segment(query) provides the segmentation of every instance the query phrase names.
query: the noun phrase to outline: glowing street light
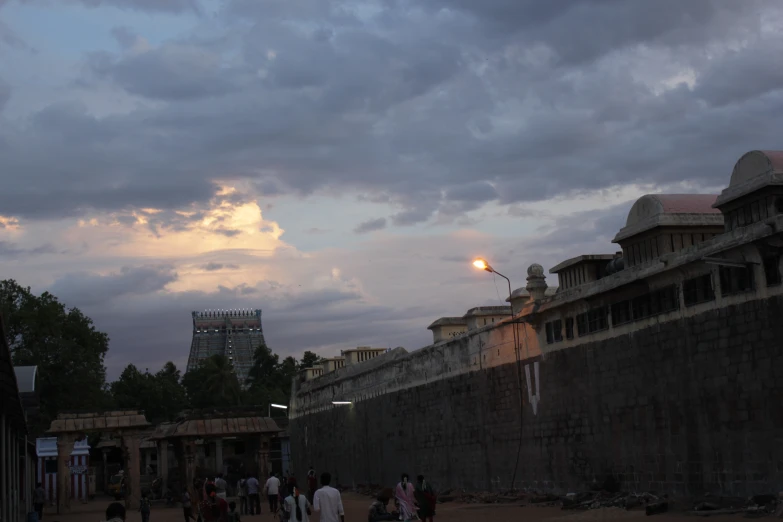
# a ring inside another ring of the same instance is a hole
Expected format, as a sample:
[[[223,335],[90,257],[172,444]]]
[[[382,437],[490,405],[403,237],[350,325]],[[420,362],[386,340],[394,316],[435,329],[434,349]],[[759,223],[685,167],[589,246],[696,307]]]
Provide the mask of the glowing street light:
[[[350,405],[353,403],[350,401],[332,401],[332,404],[335,405]]]
[[[268,417],[271,417],[271,408],[285,409],[286,411],[288,408],[288,406],[272,403],[270,403],[268,409]]]
[[[479,258],[475,260],[474,259],[473,264],[474,266],[479,269],[488,271],[492,272],[493,270],[484,259]]]

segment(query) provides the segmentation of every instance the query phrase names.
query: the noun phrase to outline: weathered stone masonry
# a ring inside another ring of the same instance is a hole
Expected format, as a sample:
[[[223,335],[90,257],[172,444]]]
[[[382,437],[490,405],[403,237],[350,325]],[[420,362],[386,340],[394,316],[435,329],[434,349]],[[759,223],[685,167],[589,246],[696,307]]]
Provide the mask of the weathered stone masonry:
[[[558,291],[548,293],[542,266],[533,263],[528,270],[528,285],[510,295],[519,336],[507,320],[466,332],[409,354],[401,347],[372,360],[295,383],[291,411],[291,440],[297,474],[311,465],[334,472],[341,483],[394,483],[401,472],[424,473],[438,488],[501,489],[524,486],[563,491],[582,489],[613,475],[628,490],[652,490],[675,495],[768,493],[783,490],[783,302],[783,151],[753,151],[743,155],[734,167],[729,187],[719,195],[648,195],[638,199],[616,239],[622,253],[576,256],[552,268],[560,282]],[[333,406],[332,401],[352,401],[350,406]]]
[[[783,380],[775,377],[783,374],[783,298],[777,297],[738,305],[659,325],[619,337],[562,350],[523,363],[530,366],[539,359],[540,403],[534,415],[528,396],[524,396],[523,441],[517,481],[519,485],[566,490],[583,488],[612,474],[628,489],[668,491],[679,495],[718,492],[742,495],[783,489]],[[520,428],[516,364],[476,371],[307,416],[308,443],[303,438],[304,418],[292,421],[292,444],[299,461],[336,474],[340,483],[393,483],[403,471],[426,474],[440,489],[454,487],[493,489],[510,487]]]

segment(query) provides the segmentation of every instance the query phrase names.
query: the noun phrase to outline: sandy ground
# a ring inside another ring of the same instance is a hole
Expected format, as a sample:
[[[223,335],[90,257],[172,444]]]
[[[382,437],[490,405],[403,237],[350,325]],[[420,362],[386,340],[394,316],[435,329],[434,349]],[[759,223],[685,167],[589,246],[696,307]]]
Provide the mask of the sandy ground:
[[[546,520],[550,522],[639,522],[647,518],[643,511],[627,511],[616,508],[601,509],[577,512],[567,511],[552,507],[521,506],[517,504],[469,504],[447,503],[438,505],[438,513],[435,520],[441,522],[530,522]],[[104,520],[103,512],[112,500],[107,497],[98,497],[88,504],[76,504],[72,506],[72,512],[67,515],[57,515],[48,511],[44,515],[44,522],[100,522]],[[371,502],[371,498],[352,493],[343,493],[344,506],[346,511],[346,522],[366,522],[368,509]],[[150,518],[150,522],[184,522],[181,508],[169,508],[154,506]],[[697,522],[705,519],[673,513],[668,513],[654,516],[655,522]],[[262,515],[241,517],[243,521],[256,522],[277,522],[278,518],[273,517],[266,509]],[[747,521],[740,515],[710,517],[709,522],[732,522]],[[138,512],[130,512],[126,521],[131,522],[140,522],[141,518]],[[310,520],[314,522],[319,522],[319,515],[315,514]]]

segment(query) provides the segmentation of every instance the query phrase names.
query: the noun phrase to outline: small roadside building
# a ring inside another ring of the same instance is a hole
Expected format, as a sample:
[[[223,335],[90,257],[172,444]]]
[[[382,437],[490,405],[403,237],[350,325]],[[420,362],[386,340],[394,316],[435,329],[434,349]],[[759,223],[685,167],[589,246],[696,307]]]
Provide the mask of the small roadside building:
[[[57,458],[58,453],[57,442],[57,437],[36,438],[37,470],[37,481],[41,483],[46,493],[47,503],[55,503],[57,498],[57,471],[58,467]],[[89,457],[90,447],[86,438],[83,440],[75,442],[69,463],[71,499],[86,502],[89,496]]]

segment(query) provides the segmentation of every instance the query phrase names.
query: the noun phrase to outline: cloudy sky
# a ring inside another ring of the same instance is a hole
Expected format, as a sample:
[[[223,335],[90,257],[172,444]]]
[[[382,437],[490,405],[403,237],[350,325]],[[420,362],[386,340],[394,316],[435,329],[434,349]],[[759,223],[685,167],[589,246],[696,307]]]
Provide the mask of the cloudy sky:
[[[482,0],[0,0],[0,275],[54,294],[89,314],[113,339],[107,363],[112,377],[128,362],[153,369],[170,359],[184,365],[190,345],[190,311],[211,308],[262,308],[267,342],[277,353],[300,355],[306,348],[327,355],[358,345],[421,347],[431,338],[426,326],[438,316],[460,314],[471,306],[501,303],[505,282],[470,269],[469,259],[481,254],[522,287],[527,265],[537,261],[547,268],[575,254],[615,252],[611,241],[634,199],[648,192],[717,192],[727,183],[734,163],[747,150],[780,147],[783,106],[783,1],[735,0]]]

